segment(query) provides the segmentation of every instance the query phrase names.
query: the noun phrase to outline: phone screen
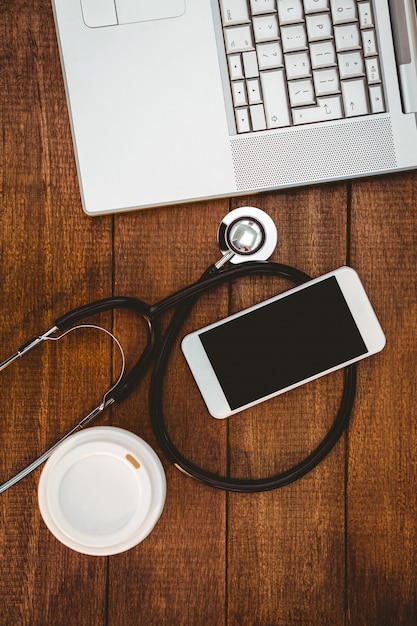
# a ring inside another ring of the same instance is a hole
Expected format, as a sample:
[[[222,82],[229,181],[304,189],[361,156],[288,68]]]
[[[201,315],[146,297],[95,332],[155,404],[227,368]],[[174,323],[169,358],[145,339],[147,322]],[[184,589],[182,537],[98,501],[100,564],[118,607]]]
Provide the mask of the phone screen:
[[[231,409],[236,409],[356,358],[366,355],[368,351],[335,277],[330,277],[289,295],[274,301],[199,334],[202,343]]]

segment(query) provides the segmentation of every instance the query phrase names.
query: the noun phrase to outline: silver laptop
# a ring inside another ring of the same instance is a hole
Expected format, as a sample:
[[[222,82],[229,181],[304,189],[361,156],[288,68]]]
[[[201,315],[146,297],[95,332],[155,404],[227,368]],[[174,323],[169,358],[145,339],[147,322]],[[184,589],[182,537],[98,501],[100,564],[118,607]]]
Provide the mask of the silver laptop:
[[[417,33],[415,0],[147,0],[53,0],[84,211],[93,215],[221,197],[396,171],[417,167]]]

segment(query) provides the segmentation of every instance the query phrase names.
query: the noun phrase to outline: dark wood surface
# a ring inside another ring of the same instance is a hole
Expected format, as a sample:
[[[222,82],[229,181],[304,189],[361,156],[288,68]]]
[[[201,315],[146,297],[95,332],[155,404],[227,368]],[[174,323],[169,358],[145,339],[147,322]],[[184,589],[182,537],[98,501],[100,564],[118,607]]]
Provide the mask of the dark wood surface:
[[[409,626],[417,624],[417,494],[416,375],[417,366],[416,225],[417,172],[246,197],[90,219],[82,212],[50,1],[0,0],[1,149],[0,154],[0,286],[0,361],[70,308],[113,294],[134,295],[152,303],[196,279],[217,256],[216,226],[231,208],[249,203],[267,211],[277,223],[280,242],[272,260],[293,264],[315,277],[348,262],[359,272],[385,331],[388,345],[381,354],[360,363],[357,397],[349,429],[326,460],[305,478],[280,490],[262,494],[225,494],[187,478],[165,460],[155,441],[148,415],[149,373],[134,393],[99,421],[129,429],[147,440],[161,457],[167,474],[167,499],[163,515],[151,535],[138,547],[111,558],[83,556],[64,547],[49,533],[40,516],[36,495],[40,469],[0,497],[0,626],[256,625]],[[342,380],[339,372],[221,423],[209,417],[177,347],[163,391],[168,427],[177,446],[203,467],[218,473],[257,477],[284,469],[308,453],[328,429],[340,399]],[[47,343],[1,373],[0,482],[21,468],[98,404],[118,367],[108,341],[90,331],[80,331],[57,344]],[[245,280],[206,295],[194,311],[184,330],[195,328],[288,287],[277,280]],[[120,313],[101,315],[98,322],[115,331],[132,359],[143,339],[134,316]]]

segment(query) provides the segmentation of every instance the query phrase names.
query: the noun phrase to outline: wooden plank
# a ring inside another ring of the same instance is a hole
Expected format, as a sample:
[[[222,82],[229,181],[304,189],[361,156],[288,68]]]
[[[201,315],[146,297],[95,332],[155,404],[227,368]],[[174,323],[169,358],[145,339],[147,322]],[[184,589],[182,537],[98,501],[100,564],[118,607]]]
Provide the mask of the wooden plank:
[[[156,442],[150,425],[148,403],[149,374],[137,391],[113,412],[113,424],[125,427],[143,437],[156,450],[164,464],[167,477],[167,502],[161,519],[148,538],[133,550],[110,561],[109,600],[109,625],[145,623],[149,625],[192,624],[224,625],[226,565],[226,498],[224,493],[205,486],[183,475],[166,460]],[[226,200],[176,208],[161,208],[155,211],[142,212],[115,218],[115,291],[143,298],[147,303],[153,303],[197,279],[209,265],[219,259],[216,237],[217,226],[229,209]],[[209,416],[177,345],[170,360],[163,392],[166,421],[171,438],[184,455],[208,470],[222,474],[226,473],[227,425],[219,422]],[[203,297],[184,326],[181,335],[227,313],[227,286]],[[131,353],[138,344],[137,322],[117,314],[115,327],[118,335]],[[161,322],[164,328],[170,316],[166,314]]]
[[[46,330],[67,309],[111,293],[111,257],[107,251],[111,241],[111,218],[94,221],[82,214],[62,78],[50,2],[19,2],[3,3],[0,14],[2,147],[0,154],[1,207],[0,211],[1,245],[0,282],[1,286],[0,359],[5,358],[31,337]],[[104,624],[106,605],[106,561],[73,553],[57,541],[46,528],[39,513],[36,491],[40,470],[0,496],[0,572],[1,624],[13,625],[78,624]],[[69,429],[97,403],[109,383],[110,342],[82,333],[39,348],[1,374],[0,381],[2,402],[0,474],[2,481],[24,466]]]
[[[414,625],[417,621],[417,589],[415,584],[417,532],[416,528],[417,508],[415,481],[416,453],[415,409],[417,396],[415,383],[417,326],[416,322],[417,296],[415,279],[417,260],[417,221],[415,207],[417,176],[415,172],[357,183],[353,186],[352,211],[352,261],[359,271],[386,334],[387,344],[383,352],[361,364],[359,371],[358,397],[349,439],[348,524],[348,595],[349,623]]]
[[[344,606],[344,460],[345,447],[343,439],[322,464],[306,477],[280,490],[259,494],[231,494],[228,500],[228,625],[272,624],[288,626],[294,624],[343,624]],[[230,418],[231,471],[235,475],[255,478],[272,475],[285,470],[301,460],[316,447],[334,419],[341,394],[341,376],[337,373],[309,384]],[[313,276],[318,276],[345,263],[346,243],[347,197],[344,184],[267,195],[252,202],[266,210],[276,222],[280,241],[273,259],[293,265]],[[275,281],[264,284],[258,279],[234,286],[232,306],[239,309],[292,286]]]

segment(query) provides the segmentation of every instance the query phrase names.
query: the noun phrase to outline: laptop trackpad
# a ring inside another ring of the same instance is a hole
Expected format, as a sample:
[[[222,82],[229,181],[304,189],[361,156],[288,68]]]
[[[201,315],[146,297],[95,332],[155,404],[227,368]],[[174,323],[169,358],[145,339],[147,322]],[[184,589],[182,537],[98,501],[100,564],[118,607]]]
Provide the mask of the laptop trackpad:
[[[183,14],[185,10],[185,0],[115,0],[119,24],[141,21],[147,21],[177,17]]]
[[[178,17],[185,12],[185,0],[81,0],[84,23],[88,26],[94,28],[105,26],[109,26]]]

